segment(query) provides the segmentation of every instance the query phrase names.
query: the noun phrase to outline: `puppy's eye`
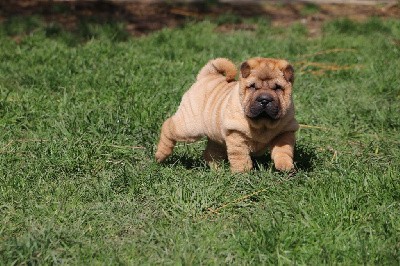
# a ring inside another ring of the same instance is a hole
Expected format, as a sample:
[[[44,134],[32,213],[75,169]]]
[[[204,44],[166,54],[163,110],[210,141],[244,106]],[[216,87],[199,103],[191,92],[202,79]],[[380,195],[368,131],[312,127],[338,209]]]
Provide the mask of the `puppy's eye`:
[[[281,85],[277,84],[275,84],[275,86],[274,90],[282,90],[283,89]]]
[[[250,84],[249,88],[254,89],[256,89],[256,87],[255,83],[251,83],[253,84]]]

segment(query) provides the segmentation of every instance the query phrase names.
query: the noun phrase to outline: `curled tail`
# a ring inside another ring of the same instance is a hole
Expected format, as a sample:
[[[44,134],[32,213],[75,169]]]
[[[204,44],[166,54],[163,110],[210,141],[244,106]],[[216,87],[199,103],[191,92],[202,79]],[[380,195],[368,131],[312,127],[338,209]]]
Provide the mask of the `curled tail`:
[[[225,75],[227,81],[229,82],[235,80],[236,72],[237,74],[237,69],[233,62],[232,63],[229,59],[223,58],[219,58],[211,60],[202,68],[197,76],[197,80],[199,80],[211,74],[216,74]]]

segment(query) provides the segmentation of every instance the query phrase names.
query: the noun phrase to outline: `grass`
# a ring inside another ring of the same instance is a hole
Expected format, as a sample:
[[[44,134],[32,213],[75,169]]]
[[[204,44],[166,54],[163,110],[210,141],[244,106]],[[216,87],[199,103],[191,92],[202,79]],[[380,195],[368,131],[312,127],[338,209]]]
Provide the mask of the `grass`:
[[[190,24],[180,29],[166,29],[141,38],[131,38],[122,33],[120,25],[88,25],[83,34],[66,32],[56,25],[45,26],[35,17],[35,26],[19,18],[0,25],[0,264],[232,264],[400,264],[400,113],[400,80],[397,73],[400,68],[400,21],[372,19],[364,23],[339,20],[326,24],[320,37],[309,39],[305,27],[295,25],[287,29],[271,28],[268,23],[258,22],[257,31],[215,32],[216,24],[205,22]],[[227,57],[238,63],[252,56],[278,57],[290,59],[297,69],[294,93],[298,121],[304,125],[297,134],[296,160],[297,174],[291,175],[275,172],[268,157],[258,161],[258,169],[246,174],[230,174],[228,164],[218,171],[210,171],[200,159],[205,142],[188,145],[180,144],[166,164],[160,166],[154,162],[153,155],[162,122],[175,111],[183,93],[194,80],[197,72],[210,58]]]
[[[300,14],[303,16],[307,16],[315,14],[319,12],[320,11],[320,7],[317,5],[313,3],[306,3],[302,9],[300,10]]]

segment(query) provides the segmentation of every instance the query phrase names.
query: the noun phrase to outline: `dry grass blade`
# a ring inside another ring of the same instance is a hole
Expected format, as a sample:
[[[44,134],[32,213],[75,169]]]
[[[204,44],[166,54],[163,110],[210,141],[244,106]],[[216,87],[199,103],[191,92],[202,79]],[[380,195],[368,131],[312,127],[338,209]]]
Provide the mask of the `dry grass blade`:
[[[147,149],[143,146],[122,146],[118,145],[108,144],[107,146],[115,148],[124,149]]]
[[[10,146],[11,146],[14,141],[15,140],[10,140],[5,146],[4,145],[0,151],[0,153],[5,153],[7,148]]]
[[[47,142],[50,140],[46,139],[17,139],[15,140],[11,140],[5,145],[4,145],[0,151],[0,153],[6,152],[5,151],[5,149],[9,147],[13,144],[15,143],[19,143],[36,142]]]
[[[324,72],[331,71],[337,71],[354,69],[363,67],[363,65],[356,64],[354,65],[345,65],[343,66],[335,64],[325,63],[313,62],[301,61],[294,64],[300,66],[299,72],[306,73],[310,73],[314,75],[322,75],[326,73]],[[313,67],[318,69],[316,70],[306,69],[309,67]]]
[[[214,209],[210,207],[209,207],[205,210],[209,211],[203,215],[200,216],[200,219],[206,218],[212,214],[219,214],[220,211],[232,205],[234,205],[244,201],[252,197],[262,193],[268,191],[268,188],[263,188],[265,189],[262,189],[240,197],[228,202],[224,203],[220,206]],[[293,179],[294,175],[292,174],[290,174],[288,178],[279,180],[280,181],[275,182],[276,184],[280,184],[286,181]]]
[[[305,129],[303,128],[312,129],[317,129],[326,130],[330,130],[330,129],[325,127],[317,126],[310,125],[300,124],[300,128]]]
[[[356,52],[356,50],[354,49],[338,48],[334,48],[336,49],[331,49],[325,50],[310,54],[303,55],[300,57],[304,58],[311,57],[319,55],[334,53],[345,52]]]
[[[261,189],[263,190],[256,191],[252,193],[245,195],[234,200],[233,201],[222,204],[221,206],[215,209],[210,208],[206,208],[212,213],[214,213],[218,214],[220,210],[227,207],[228,206],[233,205],[231,204],[236,204],[245,200],[261,193],[267,191],[267,189]]]
[[[315,62],[301,61],[296,63],[295,64],[295,65],[299,65],[300,69],[299,71],[305,73],[309,73],[315,75],[321,75],[325,74],[326,71],[336,71],[353,69],[362,67],[362,65],[345,65],[343,66],[332,63],[323,63]],[[325,50],[310,54],[308,54],[300,56],[302,58],[306,58],[327,54],[345,52],[355,52],[358,50],[346,48],[334,48],[336,49],[331,49]],[[311,67],[317,68],[317,70],[309,70],[306,68]]]
[[[19,139],[15,140],[12,141],[16,142],[47,142],[50,140],[46,139]]]

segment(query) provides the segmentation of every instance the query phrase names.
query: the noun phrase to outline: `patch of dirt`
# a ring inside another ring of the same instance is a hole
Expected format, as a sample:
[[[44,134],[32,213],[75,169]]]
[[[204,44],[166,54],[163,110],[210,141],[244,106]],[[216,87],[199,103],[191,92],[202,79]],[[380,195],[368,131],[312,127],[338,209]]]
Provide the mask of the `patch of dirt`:
[[[366,20],[370,17],[393,18],[400,18],[400,3],[382,6],[373,5],[322,4],[318,5],[301,2],[292,2],[283,4],[265,3],[243,3],[210,1],[183,3],[177,3],[165,1],[160,2],[136,1],[132,2],[122,1],[69,1],[5,0],[0,0],[0,21],[2,22],[16,16],[24,17],[34,15],[41,17],[47,23],[55,23],[68,30],[75,31],[82,22],[99,23],[122,22],[130,34],[138,36],[167,27],[178,27],[189,21],[199,21],[210,18],[216,21],[219,25],[218,30],[225,32],[239,30],[255,30],[255,26],[246,24],[241,21],[242,18],[262,17],[270,20],[273,26],[285,27],[293,23],[302,23],[307,27],[311,36],[320,35],[322,23],[335,18],[345,17],[358,21]]]

